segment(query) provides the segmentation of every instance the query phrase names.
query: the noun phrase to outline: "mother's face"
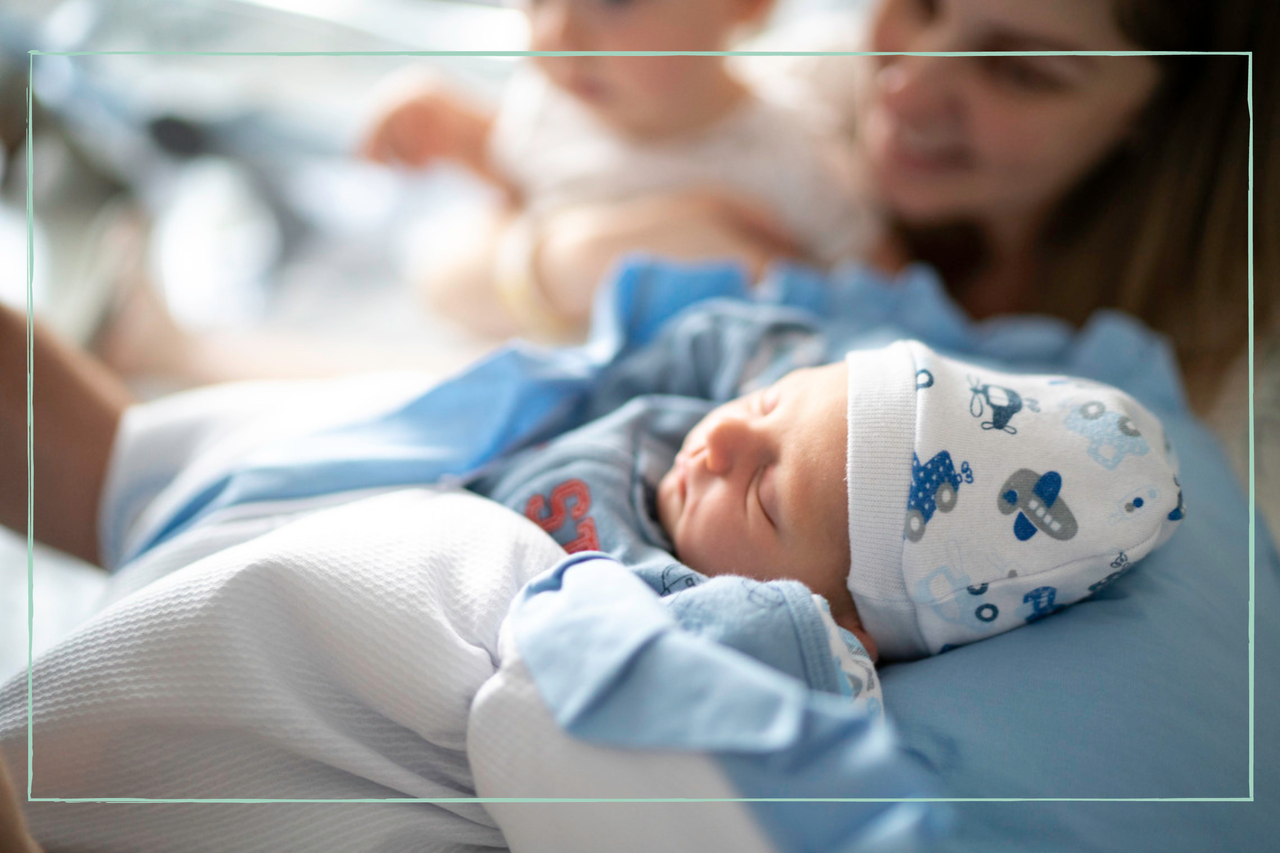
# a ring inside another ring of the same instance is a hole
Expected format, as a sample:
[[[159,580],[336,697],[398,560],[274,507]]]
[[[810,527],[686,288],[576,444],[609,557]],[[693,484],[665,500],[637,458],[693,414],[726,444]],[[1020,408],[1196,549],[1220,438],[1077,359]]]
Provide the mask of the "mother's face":
[[[1158,68],[1150,57],[940,57],[878,56],[878,68],[862,108],[861,141],[875,186],[890,209],[909,223],[925,224],[961,217],[987,222],[1032,220],[1047,210],[1114,146],[1123,143],[1158,82]],[[883,0],[873,22],[871,50],[941,52],[1068,50],[1138,50],[1118,30],[1109,0]]]

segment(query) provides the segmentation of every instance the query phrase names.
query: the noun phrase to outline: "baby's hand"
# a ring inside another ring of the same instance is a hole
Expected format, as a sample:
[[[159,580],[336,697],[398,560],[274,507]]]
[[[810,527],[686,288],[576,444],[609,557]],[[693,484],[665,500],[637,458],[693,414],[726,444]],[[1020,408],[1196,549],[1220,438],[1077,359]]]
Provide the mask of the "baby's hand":
[[[361,156],[390,165],[426,166],[439,159],[452,159],[484,175],[485,144],[493,118],[481,109],[461,98],[436,76],[416,70],[411,75],[393,78],[384,88],[384,93],[379,99],[382,104],[361,147]]]

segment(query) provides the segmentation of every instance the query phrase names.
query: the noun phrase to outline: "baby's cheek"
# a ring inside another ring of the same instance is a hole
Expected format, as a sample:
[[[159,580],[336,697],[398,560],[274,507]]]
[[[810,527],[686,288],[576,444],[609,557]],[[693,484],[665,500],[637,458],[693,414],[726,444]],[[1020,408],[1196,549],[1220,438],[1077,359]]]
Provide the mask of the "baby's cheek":
[[[704,574],[710,576],[718,573],[710,555],[714,553],[700,535],[700,529],[695,521],[687,519],[680,527],[678,535],[672,536],[676,556],[682,563]]]
[[[743,537],[742,533],[727,522],[719,525],[704,519],[702,527],[686,526],[695,528],[682,537],[683,542],[677,543],[678,557],[687,565],[708,576],[731,574],[758,578],[759,570],[753,563],[750,545]]]
[[[655,502],[658,523],[664,533],[671,542],[675,543],[675,522],[677,517],[675,503],[677,499],[677,486],[674,478],[675,472],[674,467],[658,483]]]

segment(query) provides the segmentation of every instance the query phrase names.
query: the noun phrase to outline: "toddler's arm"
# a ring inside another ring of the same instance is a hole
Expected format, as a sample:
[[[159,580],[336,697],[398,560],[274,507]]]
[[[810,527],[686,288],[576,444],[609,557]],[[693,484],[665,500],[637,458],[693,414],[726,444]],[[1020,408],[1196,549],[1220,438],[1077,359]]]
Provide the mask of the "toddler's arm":
[[[573,322],[586,322],[598,284],[626,254],[641,252],[676,260],[730,260],[744,264],[755,281],[772,260],[783,257],[796,258],[803,255],[792,237],[766,215],[745,202],[726,196],[701,191],[660,195],[569,210],[549,217],[540,227],[529,271],[552,310]]]
[[[494,120],[493,111],[464,97],[435,75],[415,70],[411,75],[394,77],[384,85],[384,92],[379,98],[382,105],[360,147],[361,155],[377,162],[422,167],[442,159],[451,160],[464,166],[477,175],[505,189],[510,189],[488,161],[487,142]]]

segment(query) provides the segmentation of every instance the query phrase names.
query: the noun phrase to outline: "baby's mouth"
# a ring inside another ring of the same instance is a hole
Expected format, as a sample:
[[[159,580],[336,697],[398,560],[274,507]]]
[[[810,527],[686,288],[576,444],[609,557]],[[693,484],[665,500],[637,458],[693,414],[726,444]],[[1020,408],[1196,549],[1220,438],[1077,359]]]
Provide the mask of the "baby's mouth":
[[[689,461],[687,454],[682,450],[675,458],[671,467],[659,487],[660,493],[665,490],[669,496],[665,502],[669,509],[668,518],[662,519],[669,535],[674,536],[675,527],[683,516],[687,506]]]
[[[679,506],[682,512],[687,501],[688,483],[688,459],[682,451],[676,457],[672,467],[673,486],[679,499]]]

